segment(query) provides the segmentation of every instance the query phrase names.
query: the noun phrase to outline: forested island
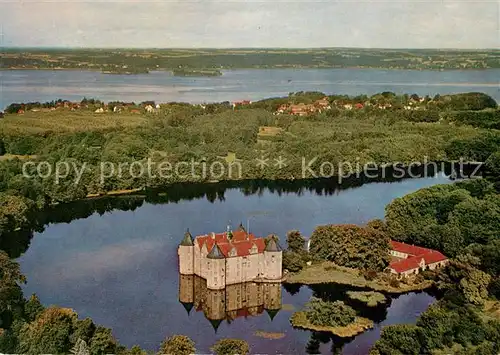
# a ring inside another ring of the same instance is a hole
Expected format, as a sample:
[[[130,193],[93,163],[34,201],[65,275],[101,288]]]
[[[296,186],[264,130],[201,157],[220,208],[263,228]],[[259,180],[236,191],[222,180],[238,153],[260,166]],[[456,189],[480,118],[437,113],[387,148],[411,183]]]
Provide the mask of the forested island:
[[[138,70],[171,70],[181,68],[204,69],[283,68],[366,68],[431,70],[500,68],[500,51],[496,49],[484,50],[444,50],[422,49],[366,49],[344,48],[280,49],[267,48],[257,49],[41,49],[3,48],[0,60],[0,69],[70,69],[116,71],[126,66]]]
[[[499,351],[500,247],[500,117],[496,101],[481,93],[419,97],[415,95],[397,95],[387,92],[371,96],[352,97],[300,92],[284,97],[237,105],[228,102],[203,105],[145,102],[141,103],[105,102],[94,99],[85,99],[77,103],[59,100],[47,103],[18,103],[10,105],[0,123],[0,244],[12,246],[8,253],[0,252],[0,312],[1,316],[0,351],[7,353],[67,353],[81,349],[81,353],[100,354],[110,353],[145,354],[139,347],[127,349],[119,345],[110,330],[96,325],[89,319],[80,319],[73,310],[55,307],[44,308],[35,296],[25,298],[20,287],[25,280],[11,251],[18,251],[24,242],[20,238],[26,230],[40,229],[54,217],[42,213],[58,206],[66,210],[69,203],[95,195],[139,189],[153,199],[162,199],[156,192],[178,184],[198,184],[209,192],[213,175],[203,175],[203,163],[241,164],[241,175],[220,176],[220,181],[268,181],[293,186],[297,181],[337,179],[338,175],[323,176],[321,164],[329,161],[348,181],[348,173],[356,175],[365,164],[374,163],[379,167],[378,173],[387,168],[389,179],[399,165],[407,167],[412,163],[438,162],[462,159],[481,163],[483,177],[424,189],[395,200],[387,206],[384,221],[372,221],[365,226],[341,225],[318,226],[311,236],[310,252],[304,248],[306,238],[297,231],[289,233],[282,265],[298,278],[319,267],[328,272],[351,270],[367,285],[385,285],[387,292],[416,284],[433,284],[440,299],[420,317],[416,325],[397,325],[386,327],[371,352],[377,355],[439,353],[471,354],[476,353],[496,355]],[[389,261],[387,251],[389,239],[439,250],[451,259],[449,265],[439,271],[422,273],[413,281],[398,281],[383,272]],[[335,334],[362,319],[344,304],[329,304],[327,313],[318,312],[318,302],[311,303],[295,320],[297,326],[331,327]],[[157,164],[197,161],[196,175],[192,175],[191,166],[183,166],[169,176],[137,176],[129,167],[135,162],[145,162],[149,160]],[[165,339],[161,351],[179,354],[193,354],[196,344],[183,335]],[[219,354],[250,352],[248,344],[238,339],[225,339],[214,345],[213,351]],[[86,163],[84,170],[69,169],[55,184],[55,176],[43,177],[37,174],[37,164],[42,162],[53,170],[60,161],[80,169]],[[102,179],[101,162],[128,164],[121,175]],[[279,108],[300,104],[318,108],[302,116]],[[352,298],[379,303],[381,295],[357,293]],[[343,254],[333,252],[332,243],[345,245]],[[26,161],[34,164],[23,171]],[[359,322],[364,330],[370,324]],[[345,162],[360,162],[349,167]],[[283,164],[273,164],[278,157]],[[302,158],[306,159],[305,176]],[[270,158],[267,164],[256,164]]]
[[[150,70],[143,68],[142,69],[136,68],[120,67],[116,67],[110,70],[102,70],[103,75],[104,74],[108,74],[127,75],[144,74],[148,74]]]

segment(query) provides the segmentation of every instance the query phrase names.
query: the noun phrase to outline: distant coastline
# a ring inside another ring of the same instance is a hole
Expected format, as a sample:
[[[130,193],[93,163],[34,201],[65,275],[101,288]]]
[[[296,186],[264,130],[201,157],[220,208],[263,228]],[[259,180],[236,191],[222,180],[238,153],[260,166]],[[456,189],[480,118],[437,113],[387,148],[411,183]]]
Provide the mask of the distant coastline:
[[[334,48],[299,49],[139,49],[109,49],[96,51],[92,49],[50,49],[4,48],[0,60],[0,65],[4,70],[33,69],[63,70],[68,69],[99,70],[119,74],[123,71],[132,74],[160,70],[179,71],[192,70],[197,72],[242,69],[325,68],[383,69],[390,70],[404,69],[409,70],[475,70],[500,68],[500,51],[492,49],[476,50],[460,50],[402,49],[386,50],[382,49]],[[199,75],[185,73],[184,76],[195,76]],[[201,76],[214,76],[203,73]]]

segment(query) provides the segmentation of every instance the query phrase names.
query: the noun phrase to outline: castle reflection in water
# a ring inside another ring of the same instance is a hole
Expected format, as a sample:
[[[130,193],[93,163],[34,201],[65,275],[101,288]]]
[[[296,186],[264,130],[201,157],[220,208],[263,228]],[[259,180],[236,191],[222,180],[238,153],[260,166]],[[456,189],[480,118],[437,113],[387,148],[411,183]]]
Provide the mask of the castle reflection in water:
[[[251,282],[229,285],[225,289],[216,290],[208,289],[204,279],[194,275],[185,275],[179,274],[179,300],[189,314],[193,308],[197,311],[203,311],[204,315],[211,323],[216,331],[220,324],[225,320],[230,323],[237,318],[261,315],[265,310],[272,321],[282,307],[282,289],[280,283],[259,283]]]

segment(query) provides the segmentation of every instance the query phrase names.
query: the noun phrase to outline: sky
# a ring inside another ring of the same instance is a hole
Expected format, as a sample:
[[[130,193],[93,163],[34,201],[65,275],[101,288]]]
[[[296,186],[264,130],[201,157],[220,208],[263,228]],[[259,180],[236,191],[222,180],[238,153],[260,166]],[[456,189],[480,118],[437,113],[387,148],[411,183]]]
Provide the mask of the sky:
[[[0,0],[0,45],[8,47],[79,47],[200,48],[284,47],[297,48],[326,47],[405,48],[500,48],[500,2],[496,0],[325,0],[318,1],[310,0],[241,0],[223,1],[219,0],[135,1],[128,0],[114,1],[104,0],[82,1],[73,0],[55,1],[42,1]]]

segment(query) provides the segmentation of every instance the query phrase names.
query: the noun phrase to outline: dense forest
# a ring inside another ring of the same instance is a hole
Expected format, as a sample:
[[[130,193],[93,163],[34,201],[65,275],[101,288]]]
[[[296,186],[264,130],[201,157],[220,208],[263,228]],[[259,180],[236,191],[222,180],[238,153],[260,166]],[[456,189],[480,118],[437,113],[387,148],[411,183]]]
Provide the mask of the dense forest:
[[[112,191],[161,188],[177,183],[204,183],[212,181],[260,179],[289,181],[353,175],[359,178],[375,164],[384,175],[404,176],[403,169],[394,169],[417,162],[435,162],[460,159],[486,162],[500,148],[500,131],[483,127],[485,120],[497,120],[496,102],[486,95],[476,93],[423,98],[413,95],[397,96],[389,92],[367,97],[330,96],[331,109],[305,116],[286,114],[276,115],[276,108],[286,102],[307,104],[325,96],[321,93],[295,93],[288,97],[264,100],[235,108],[225,103],[202,106],[176,103],[163,104],[153,112],[147,112],[143,107],[153,107],[153,101],[139,104],[143,111],[139,114],[120,112],[94,113],[95,106],[102,108],[104,104],[97,100],[83,99],[77,112],[61,101],[39,105],[56,107],[46,113],[34,108],[24,114],[9,113],[0,122],[0,153],[4,155],[0,161],[0,232],[5,233],[27,225],[33,213],[50,205],[68,202]],[[372,106],[357,110],[339,109],[347,102],[375,102]],[[473,119],[469,122],[448,120],[453,112],[469,113]],[[417,102],[424,108],[413,111],[396,108],[408,102]],[[380,109],[372,107],[381,103],[393,105],[395,109]],[[161,174],[159,166],[171,166],[168,174]],[[27,104],[13,104],[8,107],[23,107],[28,108]],[[479,126],[477,116],[481,114],[485,115]],[[430,123],[428,117],[437,117]]]
[[[494,49],[469,51],[465,50],[380,49],[330,48],[305,49],[141,49],[31,49],[4,48],[0,60],[0,68],[27,69],[81,69],[135,72],[146,72],[150,70],[169,70],[181,68],[202,69],[273,68],[376,68],[401,69],[479,69],[500,67],[500,51]]]

